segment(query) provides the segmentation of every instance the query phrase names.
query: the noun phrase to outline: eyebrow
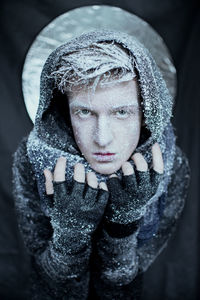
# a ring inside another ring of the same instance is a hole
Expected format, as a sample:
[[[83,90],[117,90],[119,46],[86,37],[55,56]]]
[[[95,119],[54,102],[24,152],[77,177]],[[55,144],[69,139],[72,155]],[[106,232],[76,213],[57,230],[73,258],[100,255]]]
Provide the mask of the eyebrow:
[[[73,103],[69,104],[69,107],[73,109],[76,108],[81,108],[89,110],[93,109],[92,108],[92,106],[88,105],[85,104],[85,103],[78,101],[74,101]],[[113,105],[111,108],[112,110],[121,109],[129,107],[141,108],[140,107],[138,104],[133,104],[129,103],[131,104],[119,105]]]

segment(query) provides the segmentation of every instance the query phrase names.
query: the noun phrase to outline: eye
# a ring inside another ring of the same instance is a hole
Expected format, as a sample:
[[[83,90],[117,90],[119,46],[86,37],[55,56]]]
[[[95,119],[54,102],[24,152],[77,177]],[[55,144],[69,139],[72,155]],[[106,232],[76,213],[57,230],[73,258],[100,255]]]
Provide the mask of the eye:
[[[129,111],[122,109],[119,110],[115,112],[115,113],[118,118],[125,118],[129,116]]]
[[[80,109],[80,113],[84,115],[86,115],[90,114],[90,111],[86,109],[82,109],[81,111]]]
[[[77,115],[82,118],[86,118],[91,115],[91,111],[90,111],[87,109],[79,109],[74,113]]]

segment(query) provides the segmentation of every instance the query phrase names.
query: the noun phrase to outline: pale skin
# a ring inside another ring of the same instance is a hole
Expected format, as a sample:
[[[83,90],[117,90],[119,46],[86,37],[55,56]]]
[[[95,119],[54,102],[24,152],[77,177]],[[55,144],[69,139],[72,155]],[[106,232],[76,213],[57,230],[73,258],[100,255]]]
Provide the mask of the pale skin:
[[[130,81],[123,82],[106,87],[97,87],[94,94],[89,91],[73,91],[68,97],[71,122],[75,140],[82,154],[88,162],[93,170],[101,174],[111,175],[121,168],[122,164],[129,159],[136,148],[139,141],[142,122],[142,111],[140,105],[140,101],[137,82],[136,80],[128,80]],[[107,153],[112,154],[103,156],[102,153]]]

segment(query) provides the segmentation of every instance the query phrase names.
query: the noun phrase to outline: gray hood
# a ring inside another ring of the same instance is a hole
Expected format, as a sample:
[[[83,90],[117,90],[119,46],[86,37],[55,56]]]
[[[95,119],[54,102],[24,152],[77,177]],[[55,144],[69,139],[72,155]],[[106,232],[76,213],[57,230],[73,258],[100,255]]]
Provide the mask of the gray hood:
[[[150,165],[152,161],[151,156],[151,146],[156,141],[160,144],[165,166],[165,174],[156,194],[152,199],[152,202],[166,190],[170,179],[175,153],[175,139],[170,119],[172,115],[172,109],[173,103],[165,82],[149,51],[140,43],[132,37],[126,34],[120,32],[104,31],[106,30],[87,33],[66,43],[58,48],[50,55],[45,64],[41,75],[40,94],[40,98],[39,105],[36,116],[35,125],[29,136],[27,147],[29,157],[35,171],[38,182],[39,191],[41,195],[44,193],[44,184],[43,171],[45,167],[53,170],[57,159],[61,155],[66,156],[69,162],[69,169],[66,173],[66,178],[71,178],[73,170],[72,167],[76,162],[80,161],[85,163],[86,168],[91,168],[82,156],[74,140],[72,131],[70,124],[66,124],[61,116],[59,111],[55,110],[54,104],[57,97],[61,97],[61,95],[56,95],[56,86],[55,79],[50,74],[55,71],[61,57],[65,54],[88,46],[93,43],[103,41],[114,41],[121,45],[129,51],[132,52],[135,59],[135,64],[139,78],[138,80],[143,104],[143,111],[146,127],[141,134],[141,138],[138,146],[135,151],[141,152]],[[106,179],[105,175],[97,174],[99,179]]]

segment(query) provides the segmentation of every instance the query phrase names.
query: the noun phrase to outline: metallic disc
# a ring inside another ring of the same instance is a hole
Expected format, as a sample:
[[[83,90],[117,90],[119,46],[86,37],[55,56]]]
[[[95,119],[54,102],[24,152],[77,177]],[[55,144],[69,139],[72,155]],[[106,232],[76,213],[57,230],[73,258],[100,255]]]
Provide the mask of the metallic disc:
[[[124,32],[135,37],[150,51],[162,73],[171,94],[174,98],[176,91],[176,71],[173,64],[168,50],[162,39],[154,29],[146,22],[135,15],[117,7],[104,5],[93,5],[91,6],[85,6],[71,10],[63,14],[56,18],[43,29],[37,36],[30,48],[27,54],[24,65],[22,77],[22,86],[25,103],[28,113],[32,121],[34,122],[39,100],[40,75],[45,62],[50,53],[59,46],[68,40],[78,36],[82,33],[102,29],[107,29],[117,31]]]

